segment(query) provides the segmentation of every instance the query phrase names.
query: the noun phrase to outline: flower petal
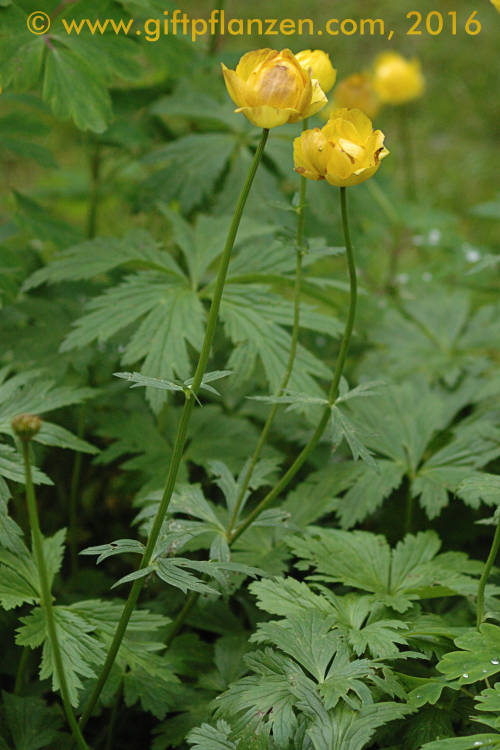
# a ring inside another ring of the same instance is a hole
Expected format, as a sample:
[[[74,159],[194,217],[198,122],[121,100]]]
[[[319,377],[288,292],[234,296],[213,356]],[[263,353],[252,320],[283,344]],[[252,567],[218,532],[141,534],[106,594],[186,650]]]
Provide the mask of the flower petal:
[[[236,68],[236,73],[242,80],[246,81],[253,72],[264,63],[280,55],[279,51],[267,48],[257,50],[251,51],[242,56]]]
[[[266,105],[251,107],[246,106],[236,109],[235,112],[244,114],[250,122],[259,127],[269,129],[289,122],[292,115],[296,113],[296,110],[289,109],[280,109]]]
[[[246,83],[238,76],[236,72],[228,68],[222,63],[221,65],[227,90],[234,103],[239,107],[243,106],[247,103],[245,94],[246,90]]]

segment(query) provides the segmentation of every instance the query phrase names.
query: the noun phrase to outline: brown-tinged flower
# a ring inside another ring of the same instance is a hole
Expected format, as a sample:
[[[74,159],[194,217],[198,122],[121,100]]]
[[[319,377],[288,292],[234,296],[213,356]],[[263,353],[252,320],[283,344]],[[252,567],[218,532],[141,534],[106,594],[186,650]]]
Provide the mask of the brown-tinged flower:
[[[230,70],[222,63],[222,68],[227,89],[237,107],[236,112],[241,112],[255,125],[268,129],[287,123],[297,122],[316,113],[327,103],[327,99],[318,81],[311,76],[311,72],[303,68],[289,49],[280,50],[262,49],[247,53],[241,58],[235,70]]]

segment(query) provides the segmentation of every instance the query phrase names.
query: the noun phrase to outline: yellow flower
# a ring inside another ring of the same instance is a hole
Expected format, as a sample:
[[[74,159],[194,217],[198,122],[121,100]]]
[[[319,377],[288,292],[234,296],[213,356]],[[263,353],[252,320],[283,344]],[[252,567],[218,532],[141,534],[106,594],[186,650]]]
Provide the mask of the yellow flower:
[[[498,12],[500,12],[500,0],[491,0],[492,4],[494,5]]]
[[[374,66],[374,87],[382,102],[396,105],[405,103],[421,96],[425,88],[425,82],[420,63],[416,58],[409,60],[394,52],[385,52],[376,58]]]
[[[333,94],[333,102],[321,112],[321,117],[326,120],[334,109],[343,108],[358,109],[365,113],[372,120],[379,111],[381,106],[380,100],[373,86],[372,78],[369,74],[363,73],[355,73],[341,81],[336,87]]]
[[[378,170],[381,160],[390,153],[384,146],[384,134],[379,130],[373,131],[371,120],[362,112],[356,109],[339,109],[333,111],[327,124],[321,129],[305,130],[302,135],[294,140],[294,163],[296,171],[309,179],[318,180],[326,179],[330,184],[340,187],[354,186],[368,179]]]
[[[294,55],[303,68],[311,71],[311,75],[313,79],[317,79],[321,88],[325,94],[331,90],[336,80],[337,71],[332,66],[329,55],[325,52],[321,50],[311,50],[307,49],[300,52]]]
[[[328,102],[317,80],[312,78],[310,72],[303,68],[289,49],[280,51],[269,49],[262,49],[246,53],[240,60],[235,71],[229,69],[222,63],[222,68],[227,89],[237,108],[234,112],[241,112],[254,124],[262,128],[272,128],[289,122],[294,123],[316,113]]]

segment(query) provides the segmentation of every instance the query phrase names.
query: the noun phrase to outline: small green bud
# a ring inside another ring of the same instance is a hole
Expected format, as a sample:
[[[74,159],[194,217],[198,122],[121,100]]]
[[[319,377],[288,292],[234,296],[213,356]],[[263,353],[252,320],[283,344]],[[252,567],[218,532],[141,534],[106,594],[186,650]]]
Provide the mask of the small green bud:
[[[27,442],[31,440],[39,431],[43,422],[40,417],[36,415],[26,414],[20,414],[13,418],[11,424],[13,429],[16,434],[22,441]]]

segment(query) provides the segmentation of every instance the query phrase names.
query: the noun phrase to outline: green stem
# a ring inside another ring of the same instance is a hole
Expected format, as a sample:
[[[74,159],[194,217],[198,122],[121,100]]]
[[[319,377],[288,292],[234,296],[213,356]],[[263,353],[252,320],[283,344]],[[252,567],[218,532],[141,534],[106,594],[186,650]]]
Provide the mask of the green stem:
[[[217,50],[217,48],[220,36],[219,33],[211,35],[210,42],[208,48],[208,55],[213,56]],[[224,9],[225,5],[225,0],[216,0],[213,7],[213,10],[219,10],[221,13]],[[220,20],[220,13],[219,15],[219,22]]]
[[[197,601],[199,596],[199,592],[191,591],[188,596],[182,608],[173,622],[170,628],[167,636],[165,640],[165,644],[168,648],[181,629],[184,623]]]
[[[476,623],[478,630],[484,619],[484,595],[487,579],[496,559],[500,545],[500,518],[499,518],[489,555],[483,569],[478,588],[477,601],[477,619]]]
[[[406,187],[406,196],[408,200],[416,200],[417,195],[416,186],[415,164],[414,163],[413,146],[411,138],[411,133],[407,107],[402,105],[399,109],[400,121],[400,146],[403,153],[403,162],[405,171]]]
[[[412,495],[412,479],[408,476],[407,483],[406,497],[405,520],[405,534],[411,534],[413,527],[414,503],[414,499]]]
[[[141,570],[149,565],[159,536],[175,485],[184,450],[188,427],[196,396],[204,376],[213,342],[223,290],[233,247],[245,204],[268,138],[269,131],[264,129],[245,182],[239,197],[220,262],[216,284],[207,322],[202,348],[190,391],[186,393],[185,402],[178,428],[163,495],[149,535],[144,553],[139,566]],[[112,667],[124,636],[129,621],[137,602],[144,583],[144,577],[134,580],[104,664],[88,703],[80,719],[80,726],[84,727],[92,712]]]
[[[292,337],[288,360],[284,375],[277,393],[278,397],[282,396],[289,382],[292,372],[297,350],[300,325],[300,304],[302,273],[304,222],[307,179],[302,176],[300,182],[299,202],[296,241],[296,269],[294,291],[294,313]],[[241,485],[226,533],[229,539],[237,519],[256,465],[265,443],[279,406],[277,402],[273,404],[262,431]]]
[[[114,732],[115,730],[119,707],[120,705],[123,692],[123,678],[116,693],[107,732],[106,744],[105,745],[105,750],[112,750],[114,741]]]
[[[68,534],[68,538],[70,551],[71,569],[72,574],[75,575],[78,570],[78,551],[77,547],[78,521],[77,517],[78,493],[81,472],[82,458],[82,451],[77,451],[75,455],[71,480],[70,491]],[[82,404],[79,409],[77,432],[78,438],[82,439],[84,434],[86,411],[86,404]]]
[[[355,317],[357,297],[357,278],[347,212],[347,198],[346,187],[341,187],[340,196],[343,232],[345,240],[350,286],[350,295],[348,315],[341,345],[329,393],[328,403],[317,427],[309,441],[282,478],[238,527],[234,530],[230,540],[231,544],[242,534],[263,511],[289,484],[313,451],[321,438],[331,416],[331,410],[338,393],[338,388],[343,371],[352,333]]]
[[[101,144],[97,142],[94,147],[90,159],[90,187],[86,233],[88,238],[91,239],[95,237],[97,233],[98,221],[98,212],[100,192],[101,153]]]
[[[23,649],[19,662],[17,671],[16,676],[14,688],[14,694],[19,695],[22,689],[24,682],[24,678],[30,649],[26,645]]]
[[[40,527],[34,488],[32,478],[29,441],[23,438],[21,441],[23,452],[25,471],[26,497],[33,546],[41,587],[41,606],[45,610],[48,633],[65,713],[75,742],[80,750],[89,750],[79,728],[71,705],[62,656],[58,639],[56,624],[52,604],[52,598],[43,549],[43,540]]]

